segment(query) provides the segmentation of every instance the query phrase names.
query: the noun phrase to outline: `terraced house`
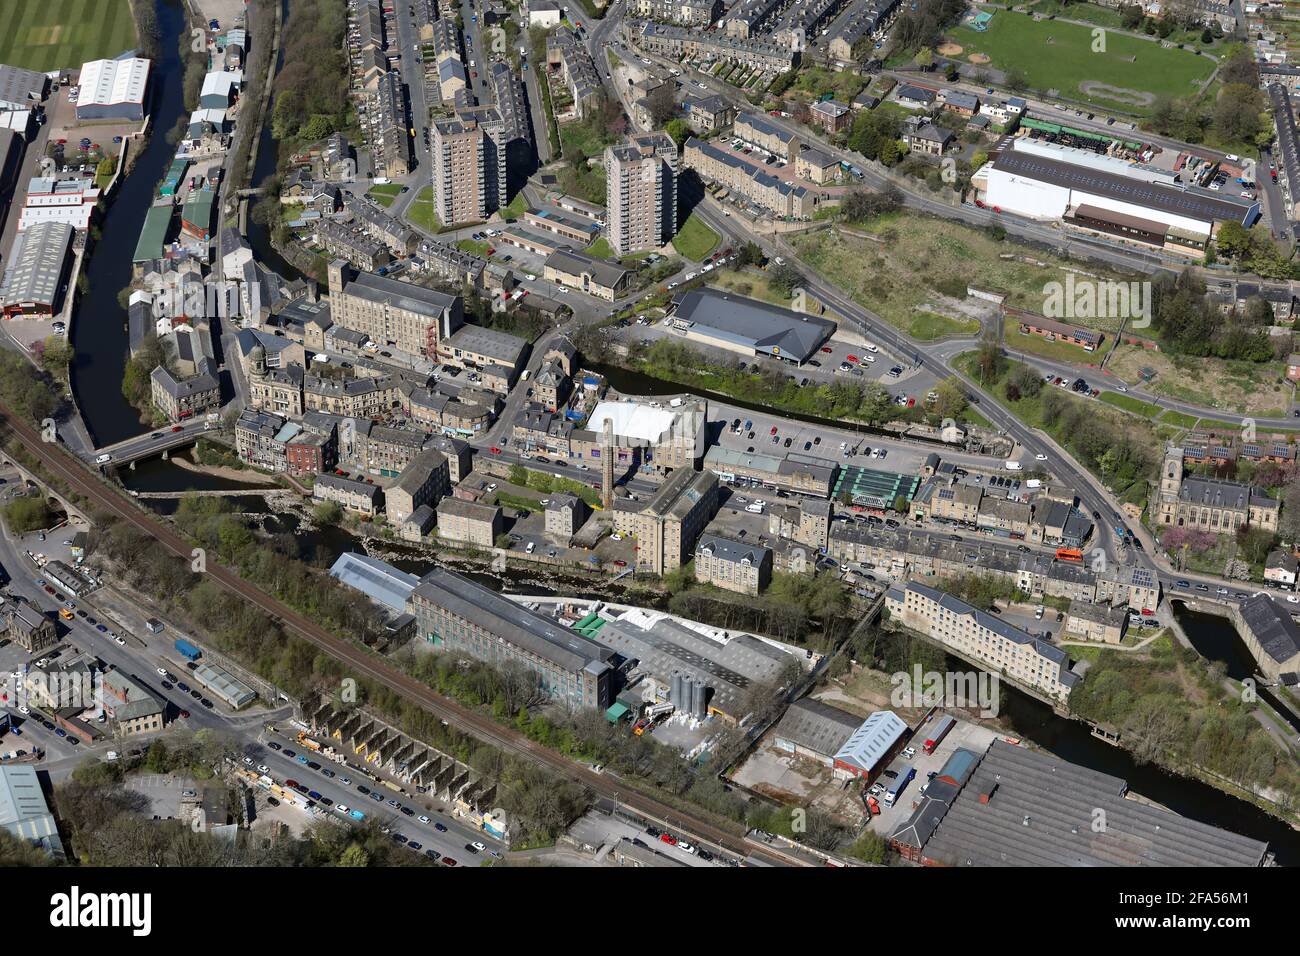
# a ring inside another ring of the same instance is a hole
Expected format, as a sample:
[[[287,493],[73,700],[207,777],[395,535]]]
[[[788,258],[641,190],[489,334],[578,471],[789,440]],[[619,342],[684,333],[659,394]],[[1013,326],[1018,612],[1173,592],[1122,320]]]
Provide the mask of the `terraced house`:
[[[750,545],[736,539],[714,534],[704,534],[699,539],[694,556],[695,577],[697,581],[756,597],[770,582],[773,561],[771,550],[761,545]]]
[[[707,27],[720,16],[725,8],[723,0],[632,0],[628,8],[628,12],[638,17],[686,26]]]

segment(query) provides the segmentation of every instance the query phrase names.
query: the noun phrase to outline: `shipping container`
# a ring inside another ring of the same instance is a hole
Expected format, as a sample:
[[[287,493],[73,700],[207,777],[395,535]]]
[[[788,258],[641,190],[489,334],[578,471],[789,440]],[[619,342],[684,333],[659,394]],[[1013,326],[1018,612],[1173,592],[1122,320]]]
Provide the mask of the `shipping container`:
[[[177,639],[174,644],[174,648],[180,655],[188,660],[193,661],[198,660],[201,655],[201,650],[196,646],[190,642],[184,639]]]

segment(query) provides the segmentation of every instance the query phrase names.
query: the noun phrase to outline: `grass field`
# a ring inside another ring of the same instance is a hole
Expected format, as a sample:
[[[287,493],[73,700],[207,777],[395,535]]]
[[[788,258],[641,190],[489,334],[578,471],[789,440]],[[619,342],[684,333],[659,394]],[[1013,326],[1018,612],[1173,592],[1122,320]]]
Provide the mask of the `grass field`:
[[[1105,32],[1105,52],[1094,52],[1092,28],[1058,21],[1034,21],[1030,16],[999,9],[983,34],[962,25],[951,32],[951,39],[963,48],[962,59],[976,53],[989,57],[994,68],[1021,71],[1031,88],[1042,91],[1055,90],[1071,98],[1142,114],[1148,113],[1158,94],[1180,97],[1195,93],[1214,70],[1214,62],[1184,50],[1162,48],[1158,43],[1119,33]],[[1098,84],[1112,89],[1099,89]]]
[[[1160,407],[1132,396],[1108,391],[1103,391],[1099,397],[1101,401],[1147,418],[1154,418],[1162,412]]]
[[[1196,426],[1200,418],[1169,409],[1160,416],[1159,421],[1168,424],[1185,429],[1190,429]]]
[[[136,31],[129,0],[0,0],[0,62],[42,72],[63,68],[79,68],[85,61],[112,57],[137,46]]]
[[[980,323],[974,319],[961,320],[925,311],[921,311],[914,314],[907,328],[908,334],[921,341],[932,341],[942,337],[960,335],[976,335],[980,329]]]
[[[695,262],[701,261],[714,250],[720,240],[719,235],[694,214],[691,214],[673,239],[673,246],[678,254]]]
[[[440,232],[443,227],[436,215],[432,190],[432,186],[426,186],[421,189],[416,198],[407,209],[407,218],[411,223],[432,233]]]
[[[400,192],[401,186],[397,184],[388,184],[384,185],[373,185],[367,193],[367,196],[372,199],[384,208],[391,206]]]
[[[616,254],[609,242],[604,236],[599,236],[585,251],[586,254],[594,258],[603,259],[613,258]]]

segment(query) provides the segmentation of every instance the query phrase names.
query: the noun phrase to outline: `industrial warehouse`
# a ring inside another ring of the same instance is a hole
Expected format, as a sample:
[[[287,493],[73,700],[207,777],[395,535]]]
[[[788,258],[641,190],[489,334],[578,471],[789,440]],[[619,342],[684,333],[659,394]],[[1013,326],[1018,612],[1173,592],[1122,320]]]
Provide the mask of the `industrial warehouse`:
[[[1233,221],[1249,228],[1261,215],[1260,202],[1224,195],[1178,182],[1178,174],[1077,148],[1021,137],[1010,141],[993,162],[982,167],[971,180],[982,206],[1035,219],[1059,221],[1084,231],[1097,232],[1196,258],[1202,258],[1220,224]]]

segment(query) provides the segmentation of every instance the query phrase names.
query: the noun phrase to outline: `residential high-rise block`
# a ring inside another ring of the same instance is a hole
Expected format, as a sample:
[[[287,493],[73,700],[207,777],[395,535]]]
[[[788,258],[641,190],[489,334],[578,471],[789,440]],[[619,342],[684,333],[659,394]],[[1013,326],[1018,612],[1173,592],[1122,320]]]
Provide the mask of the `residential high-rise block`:
[[[669,242],[677,231],[677,178],[679,170],[678,150],[672,138],[662,131],[631,136],[621,145],[607,147],[605,157],[607,176],[607,239],[620,256],[657,247]]]
[[[433,123],[433,182],[436,213],[442,225],[457,223],[482,221],[507,202],[506,130],[500,114],[495,108],[478,108],[458,111],[454,117]]]

